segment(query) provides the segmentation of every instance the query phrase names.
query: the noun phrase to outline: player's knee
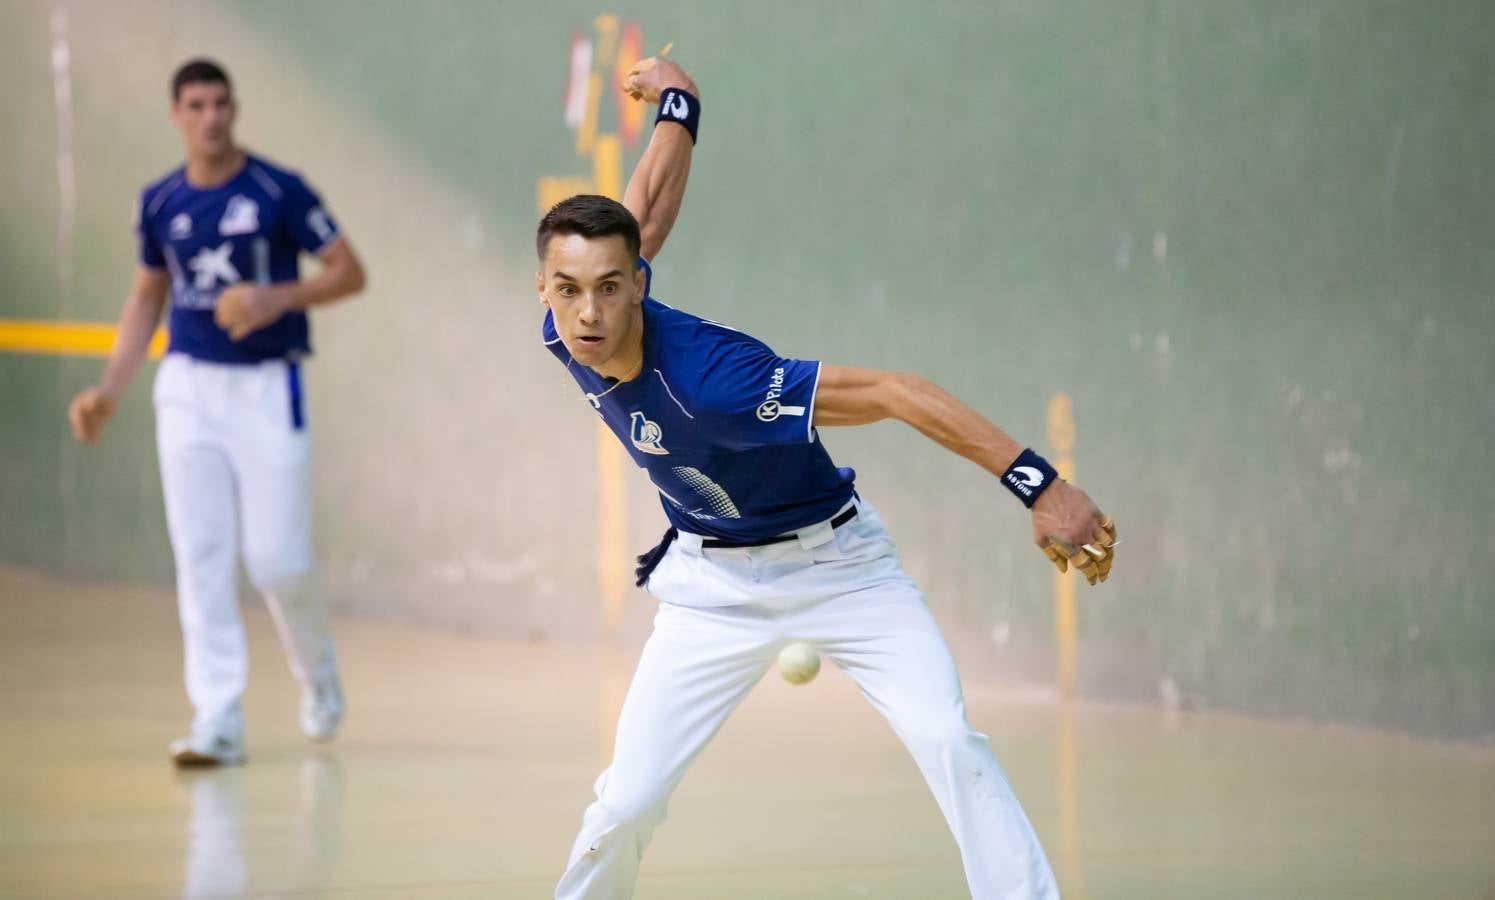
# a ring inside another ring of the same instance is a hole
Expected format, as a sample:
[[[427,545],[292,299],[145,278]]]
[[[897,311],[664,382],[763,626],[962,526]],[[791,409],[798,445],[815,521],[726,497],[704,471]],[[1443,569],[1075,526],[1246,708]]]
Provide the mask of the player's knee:
[[[905,731],[908,741],[915,751],[943,758],[962,756],[972,752],[989,752],[989,743],[986,736],[974,730],[962,713],[953,710],[939,715],[925,715]]]
[[[292,594],[298,593],[312,575],[313,561],[311,554],[296,548],[267,548],[256,550],[246,548],[245,566],[251,582],[259,591]]]
[[[610,805],[599,800],[589,808],[584,820],[583,833],[586,854],[609,856],[619,851],[640,858],[651,842],[654,831],[665,817],[664,803],[617,801]]]
[[[609,798],[602,802],[608,823],[623,830],[638,831],[650,831],[665,819],[667,808],[667,798],[661,796],[635,795],[634,796]]]
[[[199,529],[174,544],[175,561],[182,574],[189,575],[223,566],[233,567],[234,548],[231,536],[204,529]]]
[[[613,769],[609,767],[600,774],[593,786],[596,801],[588,811],[588,817],[598,816],[600,828],[623,823],[648,823],[651,827],[664,820],[673,786],[645,777],[636,777],[619,781]]]

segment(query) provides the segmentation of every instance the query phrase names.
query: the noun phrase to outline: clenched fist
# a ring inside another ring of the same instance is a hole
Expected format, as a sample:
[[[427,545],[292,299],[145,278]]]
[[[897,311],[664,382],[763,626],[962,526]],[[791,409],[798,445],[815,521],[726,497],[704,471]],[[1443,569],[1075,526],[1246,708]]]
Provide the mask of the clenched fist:
[[[78,393],[70,403],[68,411],[69,420],[75,439],[86,444],[96,444],[103,427],[112,416],[117,406],[117,399],[96,387],[90,387]]]
[[[218,298],[214,314],[215,323],[228,332],[231,341],[239,341],[251,333],[274,323],[287,311],[287,301],[284,292],[274,287],[245,282],[241,282],[225,289]]]
[[[677,64],[664,58],[672,45],[667,45],[658,56],[645,58],[636,63],[623,80],[623,90],[634,99],[650,103],[657,103],[662,92],[669,88],[683,89],[695,97],[700,97],[699,90],[691,77]]]

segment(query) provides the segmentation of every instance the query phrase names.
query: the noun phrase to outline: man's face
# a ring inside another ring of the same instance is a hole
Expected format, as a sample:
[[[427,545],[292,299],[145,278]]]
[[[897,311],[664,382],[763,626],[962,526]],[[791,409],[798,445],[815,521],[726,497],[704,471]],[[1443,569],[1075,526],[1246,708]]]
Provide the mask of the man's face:
[[[590,239],[579,235],[556,235],[550,239],[541,271],[536,274],[541,304],[552,311],[556,331],[574,360],[596,370],[604,370],[611,361],[631,363],[632,338],[638,331],[646,276],[621,235]],[[603,372],[618,378],[629,373]]]
[[[172,107],[172,117],[183,136],[189,156],[217,157],[227,153],[233,147],[232,128],[237,112],[236,103],[227,85],[215,82],[186,84],[182,87]]]

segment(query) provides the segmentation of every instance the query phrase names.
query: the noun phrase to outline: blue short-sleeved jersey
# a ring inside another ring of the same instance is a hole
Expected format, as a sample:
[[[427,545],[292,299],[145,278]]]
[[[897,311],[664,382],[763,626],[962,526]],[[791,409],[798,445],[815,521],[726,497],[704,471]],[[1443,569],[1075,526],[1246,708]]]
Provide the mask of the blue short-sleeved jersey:
[[[542,330],[544,343],[568,369],[604,420],[659,489],[667,517],[680,530],[735,541],[752,541],[779,535],[832,517],[853,497],[854,471],[834,466],[812,423],[820,362],[781,358],[752,336],[680,311],[646,296],[643,305],[643,364],[639,375],[624,384],[610,381],[572,360],[547,311]]]
[[[207,190],[190,186],[181,168],[145,188],[140,198],[136,221],[140,263],[152,268],[169,268],[171,277],[170,350],[215,362],[248,363],[307,354],[310,350],[308,322],[304,312],[293,311],[236,343],[212,320],[217,299],[223,289],[242,280],[269,284],[298,279],[300,252],[321,253],[339,238],[339,227],[300,176],[249,155],[243,168],[224,184]]]

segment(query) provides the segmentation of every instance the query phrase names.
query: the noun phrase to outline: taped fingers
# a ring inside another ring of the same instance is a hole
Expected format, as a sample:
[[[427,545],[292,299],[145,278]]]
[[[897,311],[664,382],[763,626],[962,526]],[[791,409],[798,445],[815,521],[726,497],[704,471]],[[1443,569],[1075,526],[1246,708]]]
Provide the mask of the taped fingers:
[[[1102,582],[1106,581],[1114,561],[1114,548],[1119,543],[1114,521],[1109,515],[1102,515],[1092,534],[1091,541],[1083,546],[1083,550],[1095,563],[1098,581]]]
[[[1070,559],[1071,564],[1087,581],[1092,586],[1098,583],[1100,576],[1100,562],[1083,549]]]
[[[1117,541],[1117,530],[1113,519],[1108,515],[1103,514],[1098,524],[1097,537],[1100,538],[1100,543],[1105,546],[1113,546]],[[1104,534],[1104,538],[1100,537]]]
[[[639,75],[652,69],[668,54],[673,47],[673,43],[669,41],[656,56],[647,57],[637,61],[625,77],[623,84],[624,90],[637,100],[643,98],[643,91],[636,85],[636,80]]]
[[[1087,579],[1088,584],[1094,585],[1105,579],[1109,573],[1111,554],[1109,548],[1094,543],[1079,545],[1071,543],[1056,535],[1049,535],[1048,542],[1043,548],[1044,552],[1062,573],[1069,567],[1073,568]]]
[[[1095,584],[1097,579],[1103,582],[1108,576],[1113,558],[1111,547],[1093,543],[1084,545],[1082,549],[1092,565],[1095,576],[1090,583]],[[1090,576],[1090,566],[1076,566],[1085,569],[1088,578]]]
[[[1085,568],[1093,562],[1085,551],[1078,546],[1057,535],[1049,534],[1048,542],[1043,548],[1044,552],[1055,564],[1061,573],[1066,572],[1071,566],[1090,579],[1094,578]]]

